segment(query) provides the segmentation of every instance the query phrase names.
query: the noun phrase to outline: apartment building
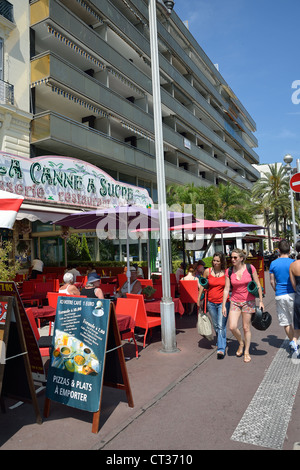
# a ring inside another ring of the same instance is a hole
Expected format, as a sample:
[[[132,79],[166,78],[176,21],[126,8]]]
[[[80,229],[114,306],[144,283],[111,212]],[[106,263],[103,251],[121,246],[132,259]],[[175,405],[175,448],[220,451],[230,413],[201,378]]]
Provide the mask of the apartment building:
[[[148,6],[145,0],[30,0],[31,99],[33,116],[31,132],[31,157],[49,154],[75,157],[99,167],[116,179],[147,188],[152,198],[156,200],[156,177],[149,37]],[[254,149],[257,145],[255,122],[176,14],[176,5],[169,18],[158,3],[157,15],[158,21],[159,51],[166,183],[209,185],[228,181],[249,189],[260,174],[251,166],[259,161]]]
[[[0,3],[0,151],[5,152],[12,153],[19,156],[30,157],[30,125],[33,116],[30,111],[30,95],[29,91],[30,75],[29,20],[29,7],[24,0],[16,0],[12,3],[5,0],[1,0]]]
[[[148,0],[18,0],[0,0],[0,144],[1,188],[24,194],[25,198],[19,217],[31,220],[30,228],[36,254],[41,253],[41,237],[56,237],[58,250],[63,251],[58,228],[39,226],[35,221],[45,223],[60,214],[92,209],[91,198],[68,194],[54,199],[53,186],[71,181],[68,176],[57,177],[55,184],[51,174],[54,167],[74,172],[75,168],[83,175],[92,174],[96,179],[111,178],[111,188],[118,182],[147,190],[152,201],[157,202],[157,182],[155,153],[148,10]],[[255,150],[257,146],[255,122],[176,13],[176,3],[171,15],[166,15],[166,11],[159,0],[157,4],[157,19],[166,184],[193,184],[204,186],[228,181],[248,190],[259,177],[259,172],[252,166],[260,162]],[[32,172],[32,168],[41,170],[42,176]]]

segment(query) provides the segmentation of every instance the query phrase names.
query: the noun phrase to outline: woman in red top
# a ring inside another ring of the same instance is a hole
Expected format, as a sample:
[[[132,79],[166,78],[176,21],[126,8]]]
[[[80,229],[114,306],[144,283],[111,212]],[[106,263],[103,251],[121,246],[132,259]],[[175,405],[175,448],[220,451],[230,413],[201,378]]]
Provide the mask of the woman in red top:
[[[203,277],[208,279],[207,304],[207,308],[212,320],[217,337],[217,358],[220,359],[224,358],[226,345],[226,330],[227,316],[222,315],[222,309],[223,293],[225,286],[225,274],[226,262],[225,255],[220,252],[216,252],[213,257],[212,264],[212,268],[208,268],[203,272]],[[198,307],[200,304],[200,299],[204,289],[201,285],[198,300]],[[229,301],[227,307],[229,311]]]
[[[244,349],[244,362],[251,362],[251,357],[249,351],[251,339],[251,319],[256,307],[255,297],[247,291],[247,284],[252,280],[245,263],[247,257],[247,253],[240,249],[233,249],[231,257],[233,268],[231,279],[229,279],[228,270],[226,270],[226,281],[223,299],[223,314],[225,314],[225,304],[231,285],[231,299],[229,317],[229,328],[239,343],[239,347],[236,353],[236,356],[241,357]],[[259,308],[264,309],[262,298],[262,291],[258,276],[255,267],[251,265],[253,280],[257,283],[259,294]],[[242,314],[242,323],[244,335],[244,341],[242,340],[242,336],[238,327],[238,322]]]

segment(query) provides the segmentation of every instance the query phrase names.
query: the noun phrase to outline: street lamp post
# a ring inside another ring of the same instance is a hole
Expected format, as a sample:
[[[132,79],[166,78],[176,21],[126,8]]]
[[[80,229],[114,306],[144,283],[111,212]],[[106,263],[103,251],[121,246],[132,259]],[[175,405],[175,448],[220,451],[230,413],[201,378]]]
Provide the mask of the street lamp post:
[[[159,64],[157,32],[156,0],[149,0],[149,19],[150,41],[153,103],[154,125],[157,182],[159,214],[160,238],[161,261],[162,277],[162,300],[160,305],[161,309],[161,318],[162,352],[177,352],[176,341],[176,334],[174,304],[171,295],[169,258],[170,260],[169,247],[169,237],[166,199],[165,176],[162,124]],[[173,1],[158,1],[165,8],[168,13],[171,13],[174,3]]]
[[[294,244],[294,248],[295,250],[297,240],[296,231],[295,215],[294,206],[294,196],[293,191],[290,186],[290,196],[291,204],[292,220],[293,240]],[[292,170],[291,162],[293,161],[293,157],[292,156],[287,154],[283,159],[286,165],[284,167],[288,173],[289,177],[290,178],[291,178]]]

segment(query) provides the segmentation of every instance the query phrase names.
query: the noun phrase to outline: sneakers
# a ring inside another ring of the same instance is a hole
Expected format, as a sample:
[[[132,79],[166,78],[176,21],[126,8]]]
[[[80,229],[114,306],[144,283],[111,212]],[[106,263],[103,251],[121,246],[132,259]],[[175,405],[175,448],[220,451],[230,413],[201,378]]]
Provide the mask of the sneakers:
[[[289,344],[291,353],[296,353],[294,352],[298,353],[298,345],[294,342],[296,341],[291,340]]]

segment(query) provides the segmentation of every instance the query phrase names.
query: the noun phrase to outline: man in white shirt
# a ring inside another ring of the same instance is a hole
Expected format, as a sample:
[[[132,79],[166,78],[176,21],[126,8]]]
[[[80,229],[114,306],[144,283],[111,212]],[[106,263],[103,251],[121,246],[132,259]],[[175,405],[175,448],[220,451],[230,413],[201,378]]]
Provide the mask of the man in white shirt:
[[[37,257],[33,260],[32,265],[32,269],[30,277],[32,279],[36,279],[37,275],[37,274],[41,274],[43,271],[44,263]]]

